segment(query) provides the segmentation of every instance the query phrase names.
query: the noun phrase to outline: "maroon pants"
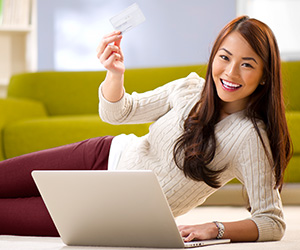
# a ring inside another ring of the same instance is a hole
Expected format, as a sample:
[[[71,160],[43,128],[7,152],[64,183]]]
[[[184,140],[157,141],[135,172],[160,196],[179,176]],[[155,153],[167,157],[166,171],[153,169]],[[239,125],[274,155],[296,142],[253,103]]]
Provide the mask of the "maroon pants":
[[[55,148],[32,153],[3,161],[0,162],[0,235],[6,234],[13,235],[40,236],[59,236],[57,231],[54,225],[31,176],[32,170],[107,170],[108,157],[111,143],[113,137],[107,136],[87,140],[80,142]]]

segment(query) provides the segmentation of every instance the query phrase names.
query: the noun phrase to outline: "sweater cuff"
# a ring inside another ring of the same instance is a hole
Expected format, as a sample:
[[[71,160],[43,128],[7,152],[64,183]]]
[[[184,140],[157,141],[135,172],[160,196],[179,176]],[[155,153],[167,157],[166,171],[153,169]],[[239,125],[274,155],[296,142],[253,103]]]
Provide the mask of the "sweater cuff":
[[[259,235],[257,241],[261,242],[266,241],[279,241],[283,237],[285,229],[277,225],[276,224],[275,226],[273,221],[269,221],[269,219],[258,217],[254,217],[256,218],[250,218],[256,225],[257,226]]]
[[[124,93],[122,97],[119,101],[115,102],[111,102],[105,99],[102,92],[102,85],[100,85],[99,90],[99,113],[103,113],[100,111],[106,112],[104,113],[110,112],[121,111],[125,104],[125,89],[123,88],[124,92],[123,90]]]

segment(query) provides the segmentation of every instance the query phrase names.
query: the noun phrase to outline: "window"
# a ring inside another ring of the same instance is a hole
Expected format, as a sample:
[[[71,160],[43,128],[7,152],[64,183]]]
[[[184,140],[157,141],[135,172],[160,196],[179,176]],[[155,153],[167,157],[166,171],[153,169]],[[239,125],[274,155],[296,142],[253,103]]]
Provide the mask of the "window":
[[[273,31],[277,39],[282,59],[286,61],[300,60],[300,34],[299,30],[300,24],[300,17],[299,13],[300,9],[300,0],[237,0],[237,15],[243,15],[245,14],[251,17],[256,18],[262,21],[268,25]]]
[[[210,47],[219,31],[225,24],[236,16],[236,0],[200,0],[190,0],[186,1],[178,0],[115,0],[111,1],[105,0],[44,0],[38,2],[38,70],[98,70],[103,69],[96,56],[96,48],[102,36],[114,30],[108,19],[135,2],[140,6],[146,18],[146,22],[125,34],[122,43],[122,48],[125,55],[125,62],[126,68],[160,67],[168,66],[189,65],[207,63]]]

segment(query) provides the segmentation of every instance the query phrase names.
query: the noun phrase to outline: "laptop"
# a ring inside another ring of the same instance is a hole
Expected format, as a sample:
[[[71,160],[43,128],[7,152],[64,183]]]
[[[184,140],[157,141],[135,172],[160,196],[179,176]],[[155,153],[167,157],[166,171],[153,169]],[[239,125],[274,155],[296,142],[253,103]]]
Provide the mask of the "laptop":
[[[170,208],[156,176],[152,171],[33,171],[32,175],[63,242],[69,246],[96,246],[131,247],[174,248],[195,247],[221,243],[229,243],[230,239],[222,239],[199,241],[194,241],[185,243],[180,234]]]

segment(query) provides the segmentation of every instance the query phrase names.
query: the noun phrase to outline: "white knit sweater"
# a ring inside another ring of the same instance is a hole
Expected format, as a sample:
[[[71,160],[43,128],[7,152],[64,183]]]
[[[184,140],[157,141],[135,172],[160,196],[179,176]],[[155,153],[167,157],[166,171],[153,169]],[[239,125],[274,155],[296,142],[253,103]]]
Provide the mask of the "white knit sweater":
[[[142,94],[134,93],[130,95],[126,93],[119,102],[111,103],[105,100],[99,87],[99,112],[101,119],[112,124],[141,123],[153,122],[147,135],[137,138],[128,145],[122,154],[117,169],[137,170],[142,169],[152,170],[156,174],[175,217],[178,216],[203,203],[205,199],[217,190],[208,186],[203,182],[197,182],[185,177],[182,171],[178,169],[173,160],[173,151],[174,143],[181,134],[184,121],[192,108],[199,99],[205,81],[195,73],[191,73],[188,77],[171,82],[154,90]],[[215,130],[217,145],[216,154],[213,160],[209,165],[211,169],[219,169],[227,166],[226,171],[221,174],[220,179],[222,186],[235,177],[244,184],[248,195],[251,208],[251,218],[257,225],[259,232],[259,241],[278,240],[282,238],[285,230],[281,200],[278,191],[274,189],[274,176],[270,165],[261,142],[250,120],[245,117],[243,111],[228,116],[215,125]],[[264,141],[269,148],[267,136],[262,123],[260,123],[260,130]]]

